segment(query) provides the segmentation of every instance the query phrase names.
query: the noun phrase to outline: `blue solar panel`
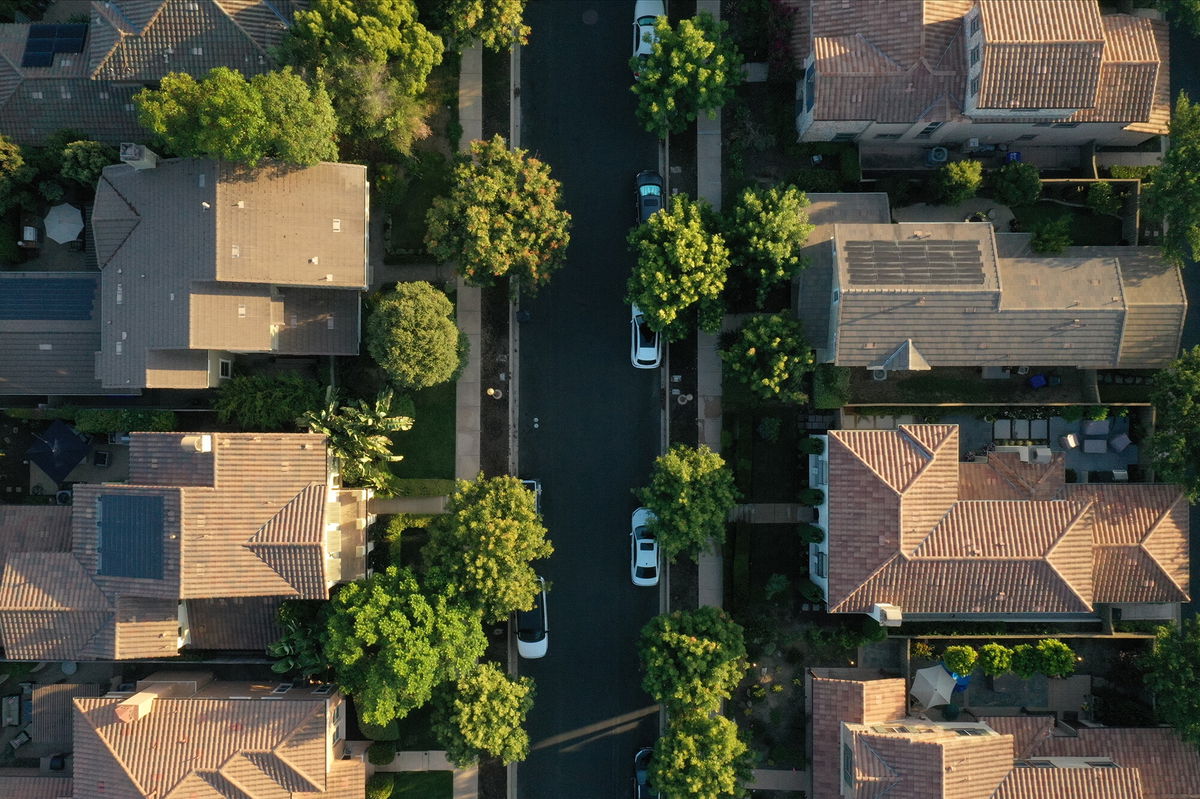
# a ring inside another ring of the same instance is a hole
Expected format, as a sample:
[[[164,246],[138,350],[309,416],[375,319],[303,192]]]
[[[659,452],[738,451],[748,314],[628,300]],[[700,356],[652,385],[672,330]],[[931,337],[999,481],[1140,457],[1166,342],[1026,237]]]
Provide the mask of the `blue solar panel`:
[[[30,26],[28,37],[30,39],[54,39],[57,35],[58,25],[50,24],[34,24]]]
[[[6,277],[0,279],[0,320],[70,320],[85,321],[92,318],[97,284],[96,278],[28,278]]]
[[[87,36],[88,24],[73,23],[75,24],[61,24],[56,26],[57,30],[55,36],[61,39],[81,39]]]
[[[64,24],[60,25],[42,24],[30,25],[21,66],[36,66],[47,67],[53,65],[53,53],[82,53],[88,28],[87,24]],[[39,56],[47,53],[48,59]]]
[[[54,40],[54,53],[82,53],[84,46],[84,39],[70,39],[58,38]]]
[[[42,53],[38,52],[26,52],[23,56],[21,64],[22,67],[47,67],[52,66],[53,62],[54,54],[51,52]]]
[[[98,573],[104,576],[163,579],[164,499],[160,496],[129,495],[130,494],[102,494],[98,499],[99,557]]]
[[[26,47],[25,53],[50,53],[54,52],[56,40],[52,39],[38,39],[28,41]]]

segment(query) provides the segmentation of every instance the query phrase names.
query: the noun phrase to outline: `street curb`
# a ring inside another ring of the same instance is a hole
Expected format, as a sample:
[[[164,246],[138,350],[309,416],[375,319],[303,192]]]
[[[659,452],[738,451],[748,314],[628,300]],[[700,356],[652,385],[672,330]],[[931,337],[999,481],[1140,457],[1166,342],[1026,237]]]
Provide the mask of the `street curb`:
[[[509,473],[518,475],[519,455],[519,325],[517,319],[518,299],[510,299],[509,307]],[[521,44],[517,43],[510,48],[510,115],[509,148],[514,149],[520,147],[521,131],[520,96],[520,66]],[[510,763],[506,769],[506,791],[508,799],[518,799],[517,763]],[[512,675],[517,676],[518,658],[510,620],[509,635],[509,655]]]

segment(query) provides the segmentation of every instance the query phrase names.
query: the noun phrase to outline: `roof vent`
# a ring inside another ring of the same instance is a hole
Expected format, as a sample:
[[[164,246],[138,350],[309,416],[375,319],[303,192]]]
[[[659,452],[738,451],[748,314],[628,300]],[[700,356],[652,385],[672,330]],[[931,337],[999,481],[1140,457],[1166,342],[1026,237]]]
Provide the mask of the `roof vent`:
[[[319,256],[312,256],[314,257],[310,257],[308,262],[311,264],[319,264]]]
[[[333,274],[329,273],[328,273],[324,276],[324,280],[327,282],[332,282],[334,278]]]
[[[202,435],[189,435],[182,438],[180,443],[182,448],[186,451],[193,451],[199,453],[208,453],[212,451],[212,436],[207,434]]]
[[[119,157],[122,163],[128,164],[138,170],[153,169],[158,165],[159,157],[152,150],[141,144],[129,142],[120,143]]]
[[[245,207],[245,201],[243,200],[238,200],[235,204],[236,207],[240,209],[244,209]]]
[[[342,226],[341,219],[336,218],[332,220],[332,228],[334,232],[341,232]]]
[[[211,208],[211,204],[210,203],[206,201],[202,201],[201,206],[202,204],[202,208],[206,209],[206,210]]]

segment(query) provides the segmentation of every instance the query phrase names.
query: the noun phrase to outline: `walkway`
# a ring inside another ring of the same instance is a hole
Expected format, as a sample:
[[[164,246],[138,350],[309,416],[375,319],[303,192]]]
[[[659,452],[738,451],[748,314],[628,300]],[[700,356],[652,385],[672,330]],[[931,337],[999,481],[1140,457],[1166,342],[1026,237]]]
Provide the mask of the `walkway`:
[[[480,416],[481,394],[480,370],[481,334],[481,289],[468,286],[459,277],[457,295],[457,324],[466,335],[470,346],[468,361],[457,383],[456,394],[457,417],[455,451],[455,476],[459,479],[473,480],[480,472]],[[459,90],[459,120],[462,127],[459,150],[468,151],[470,142],[482,138],[482,49],[477,41],[462,53]]]
[[[806,522],[811,522],[815,517],[814,508],[797,503],[755,503],[738,505],[731,510],[728,516],[728,522],[740,522],[756,524],[782,524]]]
[[[439,771],[454,771],[453,799],[478,799],[478,777],[477,768],[458,769],[446,759],[446,753],[442,751],[428,751],[398,752],[392,762],[383,766],[367,764],[369,771],[394,772]]]
[[[444,514],[447,500],[447,496],[425,496],[423,497],[376,497],[369,501],[368,506],[369,513],[377,515],[412,514]]]

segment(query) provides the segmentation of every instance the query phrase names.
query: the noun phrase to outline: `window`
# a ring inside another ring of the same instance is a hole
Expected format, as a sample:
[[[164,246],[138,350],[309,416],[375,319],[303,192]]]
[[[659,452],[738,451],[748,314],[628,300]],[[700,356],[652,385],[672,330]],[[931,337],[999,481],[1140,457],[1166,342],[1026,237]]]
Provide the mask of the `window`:
[[[846,133],[844,132],[835,134],[832,141],[839,142],[854,141],[858,135],[857,133]]]
[[[945,123],[941,122],[935,122],[927,124],[915,138],[929,138]]]
[[[818,552],[816,556],[815,571],[817,577],[824,578],[827,576],[827,556],[825,552]]]
[[[285,694],[291,690],[295,685],[292,683],[281,683],[272,690],[272,694]]]
[[[981,76],[977,75],[970,79],[969,88],[970,96],[974,97],[979,93]]]
[[[815,103],[815,64],[808,67],[805,74],[804,91],[804,108],[805,112],[811,111]]]
[[[227,359],[220,359],[218,372],[220,378],[230,378],[232,370],[232,362]]]
[[[980,736],[988,734],[988,730],[980,728],[955,728],[954,730],[957,735],[964,736]]]
[[[1046,128],[1050,127],[1050,122],[1034,122],[1033,125],[1036,128]]]
[[[972,67],[980,62],[981,46],[976,44],[969,52],[969,62]]]
[[[1077,127],[1081,123],[1073,122],[1068,122],[1064,123],[1054,123],[1052,127],[1059,128],[1073,128]]]
[[[895,133],[883,133],[879,134],[875,134],[874,138],[880,140],[897,140],[901,138],[903,134]]]
[[[979,33],[981,26],[980,16],[977,13],[970,21],[969,35],[973,37]]]
[[[843,783],[852,788],[855,784],[855,774],[853,756],[853,751],[848,744],[843,744],[842,757]]]
[[[1023,134],[1017,138],[1017,141],[1031,141],[1037,138],[1037,134]]]
[[[1086,765],[1092,768],[1118,768],[1117,764],[1110,760],[1087,760]]]

